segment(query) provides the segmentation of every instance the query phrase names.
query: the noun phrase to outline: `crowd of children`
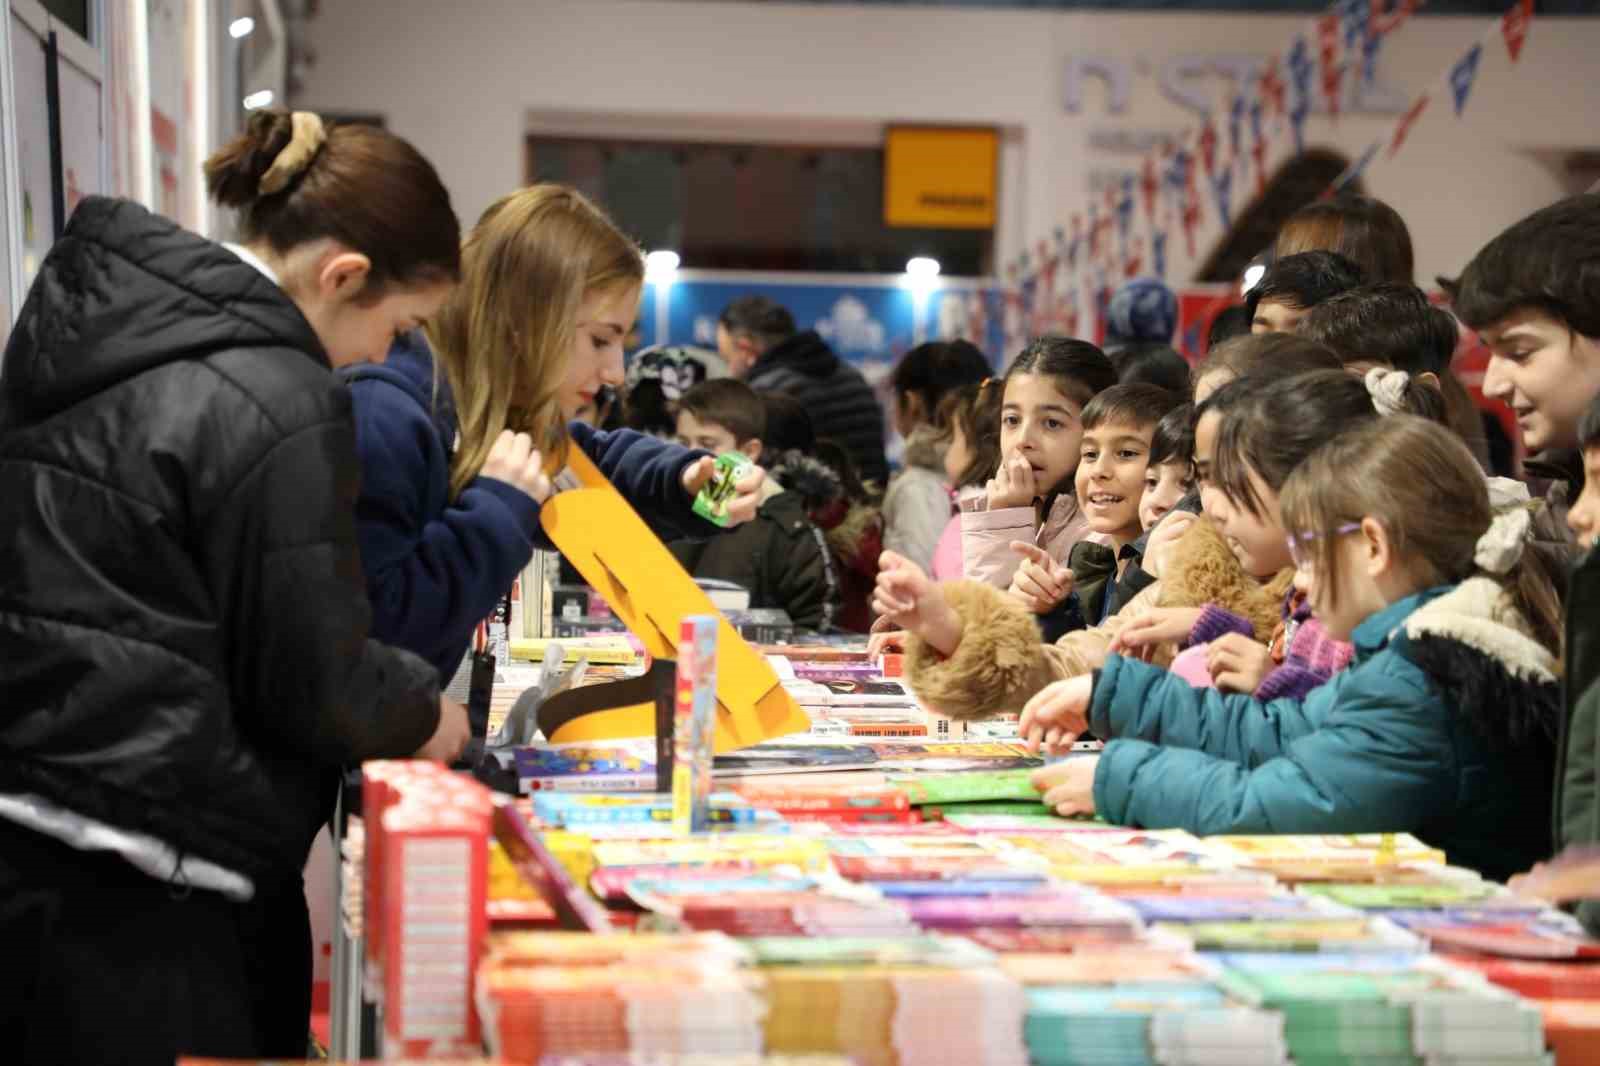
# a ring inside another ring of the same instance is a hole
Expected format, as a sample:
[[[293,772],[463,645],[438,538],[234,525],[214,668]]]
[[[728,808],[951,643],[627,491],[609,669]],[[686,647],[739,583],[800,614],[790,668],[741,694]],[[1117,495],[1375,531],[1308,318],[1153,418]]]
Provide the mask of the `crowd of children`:
[[[1564,199],[1496,236],[1447,287],[1448,312],[1414,286],[1410,234],[1388,206],[1359,196],[1321,200],[1287,221],[1265,276],[1212,326],[1209,352],[1191,371],[1170,348],[1172,304],[1142,281],[1116,301],[1107,352],[1082,338],[1036,337],[997,372],[970,343],[932,342],[907,352],[887,383],[904,470],[884,480],[878,417],[859,374],[775,304],[751,297],[723,315],[718,352],[658,347],[623,362],[645,275],[640,251],[599,208],[571,189],[541,184],[507,194],[463,238],[433,167],[385,131],[264,110],[205,169],[213,198],[240,211],[240,244],[213,245],[131,204],[90,197],[42,264],[0,369],[0,954],[8,962],[0,1028],[22,1059],[171,1059],[171,1052],[290,1057],[301,1052],[310,985],[301,865],[331,807],[338,768],[373,757],[456,758],[475,729],[441,688],[540,543],[539,512],[576,448],[615,483],[691,572],[735,581],[804,628],[852,630],[906,650],[909,683],[928,708],[961,719],[1016,712],[1028,743],[1052,751],[1090,734],[1106,743],[1098,756],[1048,764],[1035,778],[1043,803],[1062,814],[1208,833],[1409,831],[1497,879],[1530,871],[1561,849],[1600,845],[1600,565],[1588,551],[1600,537],[1600,195]],[[1538,488],[1491,473],[1488,426],[1450,367],[1470,333],[1492,351],[1482,390],[1513,412]],[[691,506],[726,452],[749,460],[720,530]],[[1600,901],[1578,911],[1600,932]]]
[[[1022,735],[1050,752],[1087,735],[1106,741],[1101,755],[1050,764],[1035,776],[1044,802],[1059,813],[1203,833],[1411,831],[1443,848],[1453,860],[1502,879],[1527,870],[1561,848],[1600,844],[1595,742],[1600,715],[1588,560],[1572,563],[1600,534],[1600,494],[1585,475],[1600,472],[1600,196],[1564,200],[1513,226],[1483,249],[1449,287],[1454,316],[1410,284],[1410,239],[1393,210],[1361,197],[1319,202],[1286,225],[1275,260],[1244,302],[1252,337],[1221,341],[1194,370],[1189,394],[1136,404],[1127,385],[1105,386],[1086,402],[1056,379],[1057,433],[1077,439],[1078,460],[1047,467],[1050,480],[1024,480],[1037,465],[1004,432],[1022,406],[1007,399],[991,496],[1017,508],[1027,486],[1035,488],[1031,521],[1017,523],[1015,573],[975,570],[938,584],[904,556],[885,554],[874,607],[900,631],[875,637],[876,646],[904,645],[911,685],[928,707],[959,718],[1019,711]],[[1483,390],[1515,413],[1533,468],[1567,474],[1542,500],[1523,482],[1486,473],[1484,420],[1458,404],[1451,362],[1465,329],[1480,333],[1492,352]],[[1068,533],[1042,536],[1063,513],[1085,519]],[[1129,597],[1114,594],[1130,569],[1143,575]],[[1198,515],[1183,500],[1187,478],[1198,484]],[[1095,558],[1115,565],[1109,596]],[[1600,930],[1600,909],[1579,913]],[[1035,341],[1017,359],[1056,343]]]

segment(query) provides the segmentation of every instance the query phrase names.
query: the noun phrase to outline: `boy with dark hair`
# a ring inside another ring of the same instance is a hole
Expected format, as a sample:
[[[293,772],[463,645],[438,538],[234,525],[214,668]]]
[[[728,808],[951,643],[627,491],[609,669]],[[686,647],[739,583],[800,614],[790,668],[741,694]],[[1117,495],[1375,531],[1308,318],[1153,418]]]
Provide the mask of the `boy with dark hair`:
[[[1348,369],[1364,372],[1376,366],[1394,367],[1414,376],[1433,375],[1436,381],[1448,368],[1459,338],[1456,322],[1449,313],[1432,305],[1421,289],[1411,284],[1384,282],[1360,286],[1326,299],[1311,309],[1300,324],[1298,332],[1333,349]]]
[[[1454,286],[1454,307],[1464,324],[1480,333],[1492,352],[1483,382],[1484,395],[1507,403],[1516,414],[1529,452],[1575,449],[1579,420],[1600,391],[1600,194],[1587,194],[1563,200],[1531,215],[1502,232],[1476,255]]]
[[[824,537],[807,518],[803,500],[768,477],[763,500],[753,520],[717,538],[701,542],[678,541],[668,545],[676,558],[695,577],[730,581],[750,591],[752,608],[779,608],[785,610],[797,627],[822,631],[831,628],[838,600],[837,583]],[[747,385],[730,377],[706,381],[683,394],[678,406],[678,441],[719,454],[738,452],[759,465],[765,455],[766,408],[758,395]]]
[[[1170,410],[1158,423],[1153,435],[1140,508],[1141,525],[1147,535],[1166,514],[1182,505],[1184,498],[1194,491],[1195,485],[1193,454],[1194,450],[1194,405],[1185,403]]]
[[[1061,606],[1039,618],[1045,641],[1052,642],[1066,632],[1101,623],[1122,605],[1119,584],[1123,575],[1139,569],[1143,528],[1140,511],[1152,441],[1157,425],[1172,410],[1184,404],[1185,397],[1148,384],[1116,385],[1097,394],[1083,410],[1081,456],[1074,482],[1076,497],[1100,543],[1084,540],[1074,546],[1064,567],[1038,548],[1028,552],[1012,581],[1010,593],[1036,610],[1046,602],[1061,602]],[[1072,593],[1062,601],[1062,592],[1070,587]]]
[[[1311,251],[1288,256],[1274,262],[1245,299],[1253,333],[1292,332],[1311,309],[1329,298],[1356,287],[1364,281],[1359,267],[1346,257],[1330,251]]]

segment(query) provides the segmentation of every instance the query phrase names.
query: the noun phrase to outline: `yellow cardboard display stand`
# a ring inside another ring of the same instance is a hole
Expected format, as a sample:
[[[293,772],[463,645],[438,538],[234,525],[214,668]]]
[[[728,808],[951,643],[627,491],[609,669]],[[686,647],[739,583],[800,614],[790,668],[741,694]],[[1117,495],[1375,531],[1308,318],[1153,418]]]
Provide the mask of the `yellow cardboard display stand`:
[[[785,690],[768,662],[727,623],[685,569],[579,448],[567,448],[566,467],[579,485],[557,493],[541,507],[540,522],[552,541],[654,658],[675,660],[681,621],[689,615],[716,615],[719,619],[714,750],[721,753],[810,728],[809,720]],[[651,700],[595,710],[564,723],[547,738],[553,743],[602,741],[656,735],[656,703]],[[643,695],[636,686],[630,690],[635,696]]]

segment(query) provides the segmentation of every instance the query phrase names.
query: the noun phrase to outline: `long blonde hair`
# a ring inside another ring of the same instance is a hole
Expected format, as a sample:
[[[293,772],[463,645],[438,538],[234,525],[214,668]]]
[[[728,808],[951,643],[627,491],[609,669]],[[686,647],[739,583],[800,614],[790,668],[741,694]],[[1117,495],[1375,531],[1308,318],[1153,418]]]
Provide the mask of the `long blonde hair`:
[[[576,316],[584,297],[593,291],[643,285],[643,253],[597,206],[575,190],[553,183],[520,188],[497,201],[484,212],[462,247],[462,282],[425,329],[439,371],[451,389],[460,436],[452,461],[450,488],[452,500],[480,471],[496,438],[507,428],[530,433],[548,458],[565,446],[565,426],[557,403],[575,341]]]
[[[1474,559],[1478,542],[1494,518],[1484,477],[1464,443],[1443,425],[1413,415],[1399,414],[1374,420],[1341,433],[1316,450],[1289,475],[1279,500],[1284,527],[1295,535],[1318,534],[1309,546],[1320,581],[1327,582],[1331,596],[1338,583],[1337,537],[1329,535],[1343,523],[1355,523],[1370,515],[1384,526],[1397,556],[1425,586],[1456,583],[1482,572]],[[1561,649],[1560,606],[1549,561],[1529,545],[1510,572],[1496,579],[1510,592],[1537,640],[1558,657]]]

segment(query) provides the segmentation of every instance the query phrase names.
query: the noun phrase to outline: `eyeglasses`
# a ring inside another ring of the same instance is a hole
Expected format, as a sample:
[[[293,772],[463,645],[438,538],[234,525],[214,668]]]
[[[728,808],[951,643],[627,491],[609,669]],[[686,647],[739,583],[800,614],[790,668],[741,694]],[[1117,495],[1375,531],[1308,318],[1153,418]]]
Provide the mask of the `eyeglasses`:
[[[1307,532],[1296,534],[1289,534],[1286,538],[1289,554],[1297,569],[1303,571],[1307,571],[1312,560],[1306,550],[1307,546],[1326,537],[1347,535],[1361,530],[1360,522],[1349,522],[1338,526],[1330,533]]]

